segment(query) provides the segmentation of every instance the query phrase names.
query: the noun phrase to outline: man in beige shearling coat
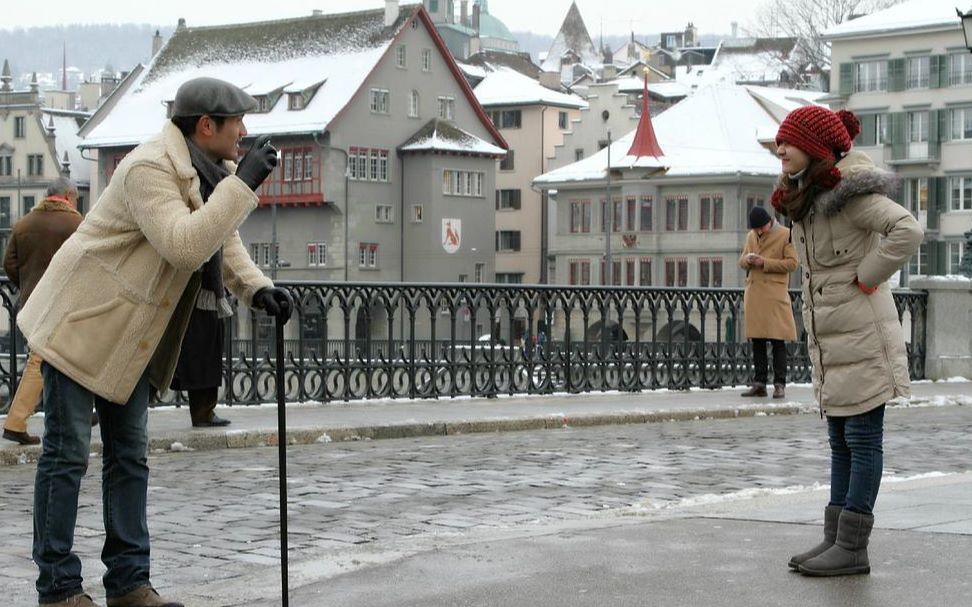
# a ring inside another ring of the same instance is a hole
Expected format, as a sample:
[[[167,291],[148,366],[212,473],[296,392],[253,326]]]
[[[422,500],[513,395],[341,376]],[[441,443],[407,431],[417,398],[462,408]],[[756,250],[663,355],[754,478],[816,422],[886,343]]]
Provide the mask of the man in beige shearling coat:
[[[149,580],[149,536],[146,519],[147,481],[147,410],[150,388],[164,389],[169,385],[188,318],[206,271],[213,274],[243,302],[286,319],[293,306],[286,291],[275,287],[251,261],[236,231],[257,204],[256,190],[276,165],[277,155],[265,136],[257,140],[237,167],[240,139],[247,135],[242,114],[257,107],[254,99],[236,86],[216,79],[198,78],[185,83],[176,94],[172,119],[157,136],[137,147],[119,164],[107,188],[73,236],[62,245],[17,320],[33,351],[41,355],[44,380],[45,435],[35,485],[33,561],[37,562],[39,603],[47,605],[91,607],[95,604],[82,588],[81,562],[72,549],[80,481],[87,468],[92,401],[99,412],[103,445],[102,480],[106,535],[101,558],[108,569],[103,578],[109,607],[182,607],[179,603],[160,598]]]

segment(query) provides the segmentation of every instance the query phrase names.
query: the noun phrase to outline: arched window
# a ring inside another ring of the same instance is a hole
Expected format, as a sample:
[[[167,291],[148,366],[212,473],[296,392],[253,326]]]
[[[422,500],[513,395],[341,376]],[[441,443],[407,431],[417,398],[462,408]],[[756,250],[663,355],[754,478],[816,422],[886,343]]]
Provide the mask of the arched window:
[[[418,118],[420,115],[420,96],[418,90],[412,90],[409,97],[408,117]]]

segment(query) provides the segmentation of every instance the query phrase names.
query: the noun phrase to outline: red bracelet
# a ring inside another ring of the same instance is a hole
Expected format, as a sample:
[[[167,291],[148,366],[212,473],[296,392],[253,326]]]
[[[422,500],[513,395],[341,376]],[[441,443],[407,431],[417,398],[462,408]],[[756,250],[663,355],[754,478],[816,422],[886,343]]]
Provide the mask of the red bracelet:
[[[872,294],[878,290],[878,286],[872,287],[867,286],[863,283],[856,279],[854,280],[861,291],[868,295]]]

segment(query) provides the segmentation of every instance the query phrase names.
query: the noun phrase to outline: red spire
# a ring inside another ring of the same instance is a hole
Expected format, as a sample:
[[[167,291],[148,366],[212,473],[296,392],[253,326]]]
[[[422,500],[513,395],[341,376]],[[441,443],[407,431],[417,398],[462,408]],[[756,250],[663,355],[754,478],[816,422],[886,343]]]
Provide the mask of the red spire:
[[[648,76],[646,72],[644,79],[644,85],[641,118],[634,139],[628,153],[629,156],[634,156],[639,157],[646,156],[661,157],[664,155],[656,139],[649,113],[648,84]]]

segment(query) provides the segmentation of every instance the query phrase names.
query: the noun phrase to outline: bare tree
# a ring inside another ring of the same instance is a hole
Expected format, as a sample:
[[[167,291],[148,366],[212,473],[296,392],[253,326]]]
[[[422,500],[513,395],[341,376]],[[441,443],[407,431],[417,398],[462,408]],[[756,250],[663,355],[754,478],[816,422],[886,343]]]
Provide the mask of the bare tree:
[[[824,31],[851,19],[873,13],[901,2],[903,0],[765,0],[757,10],[749,34],[759,37],[788,37],[797,39],[795,50],[786,58],[787,66],[794,74],[801,75],[810,73],[819,75],[822,90],[829,90],[830,54],[830,43],[822,38]]]

